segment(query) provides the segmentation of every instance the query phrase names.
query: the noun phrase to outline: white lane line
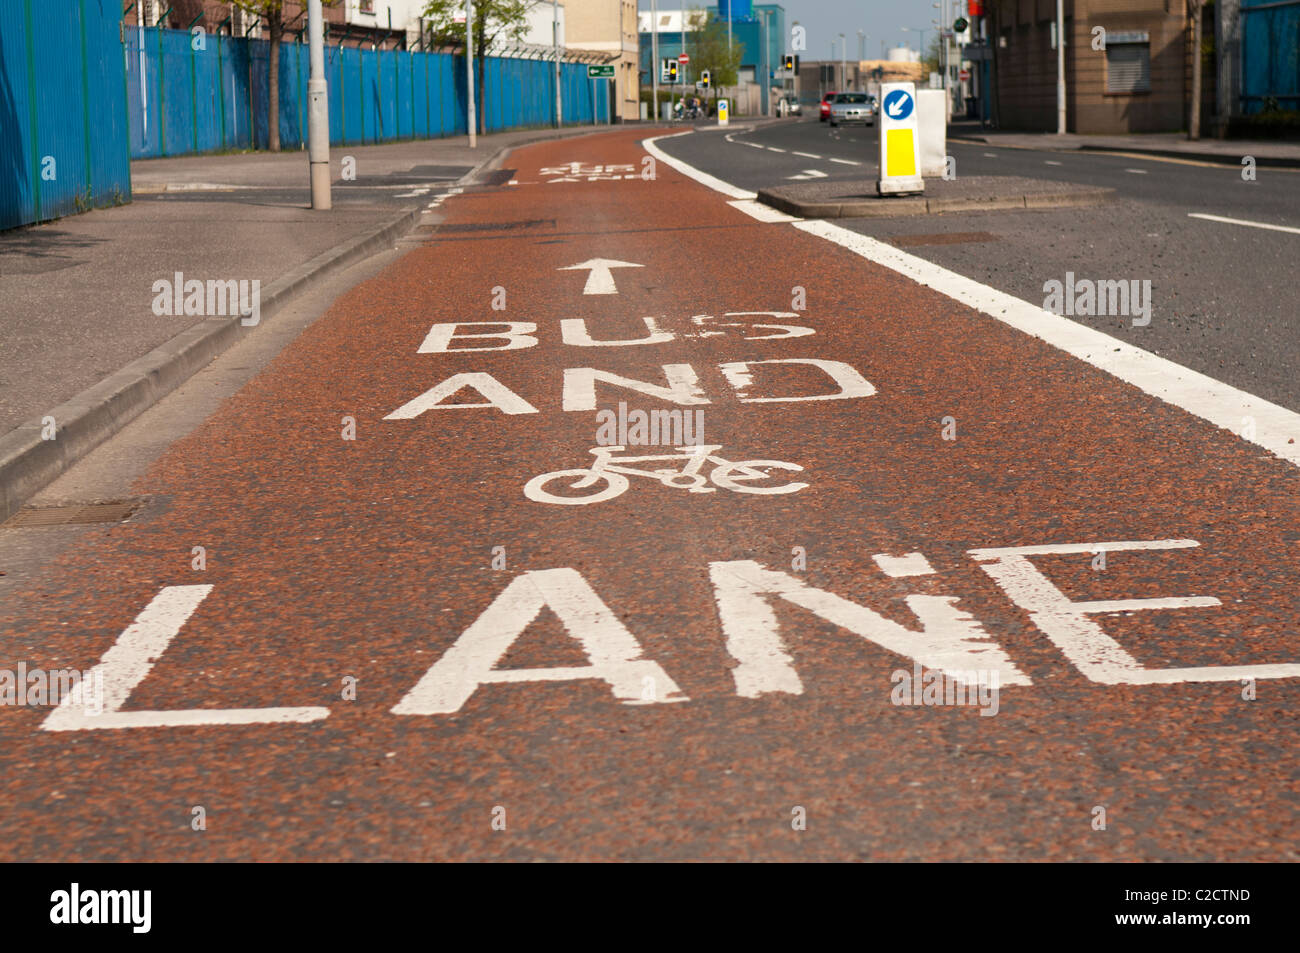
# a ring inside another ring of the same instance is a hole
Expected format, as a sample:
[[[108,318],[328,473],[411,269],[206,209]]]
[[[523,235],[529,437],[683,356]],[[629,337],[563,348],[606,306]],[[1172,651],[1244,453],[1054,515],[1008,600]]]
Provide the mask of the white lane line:
[[[815,169],[806,169],[800,174],[796,174],[785,177],[789,180],[807,180],[824,177],[828,174]]]
[[[794,221],[793,227],[833,242],[1041,340],[1148,393],[1260,447],[1300,468],[1300,415],[1088,327],[879,242],[824,221]],[[756,199],[756,193],[745,192],[664,153],[651,139],[642,144],[652,156],[684,175],[734,199]],[[1300,230],[1225,218],[1228,223],[1300,232]],[[1220,221],[1220,216],[1190,215]],[[1248,417],[1255,427],[1245,426]]]
[[[1259,228],[1295,234],[1300,234],[1300,228],[1284,226],[1201,213],[1188,213],[1189,217],[1211,221]]]
[[[792,155],[809,158],[816,159],[821,159],[822,157],[818,155],[804,152],[794,151]]]
[[[854,166],[861,165],[860,162],[852,160],[847,160],[836,158],[830,158],[829,161],[835,163],[850,165]]]
[[[754,200],[735,200],[727,202],[727,204],[762,222],[777,223],[802,221],[799,217],[792,216]]]
[[[1045,164],[1049,165],[1058,166],[1062,165],[1062,162],[1054,160],[1045,160]]]
[[[1123,171],[1134,174],[1147,174],[1148,170],[1142,169],[1131,168],[1127,168]]]
[[[646,150],[657,162],[661,162],[678,172],[732,199],[752,200],[757,198],[756,192],[739,189],[713,176],[696,169],[688,164],[669,155],[655,145],[658,140],[691,134],[690,130],[678,133],[660,136],[644,140],[642,144]]]
[[[1296,413],[1136,347],[1118,339],[855,232],[822,220],[792,223],[795,228],[826,239],[1049,344],[1142,390],[1263,448],[1300,467],[1300,414]],[[1246,423],[1247,417],[1254,419],[1254,436]]]
[[[765,148],[769,151],[771,151],[780,153],[784,153],[788,150],[781,149],[776,147],[766,146]]]
[[[982,154],[985,157],[997,157],[997,154],[992,152],[986,152]]]
[[[762,150],[764,148],[761,144],[745,141],[739,144]]]

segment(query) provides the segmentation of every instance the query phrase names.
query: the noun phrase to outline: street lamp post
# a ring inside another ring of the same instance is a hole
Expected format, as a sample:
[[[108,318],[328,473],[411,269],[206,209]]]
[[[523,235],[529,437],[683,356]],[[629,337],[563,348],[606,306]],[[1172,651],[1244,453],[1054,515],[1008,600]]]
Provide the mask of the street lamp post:
[[[1063,0],[1057,0],[1056,5],[1057,65],[1057,133],[1063,136],[1066,132],[1066,87],[1065,64],[1064,8]]]
[[[844,32],[839,34],[841,42],[840,84],[842,89],[847,89],[846,52],[846,40]]]
[[[466,0],[466,49],[467,71],[467,123],[469,143],[469,148],[476,148],[476,128],[477,124],[473,62],[473,31],[474,11],[473,0]]]
[[[917,32],[919,35],[919,48],[918,53],[920,57],[924,57],[924,35],[927,31],[926,28],[910,28],[905,27],[901,28],[903,32]]]
[[[553,0],[553,47],[555,94],[555,122],[556,128],[560,128],[562,124],[561,66],[559,44],[558,0]]]
[[[659,107],[657,94],[658,88],[658,80],[660,65],[659,61],[657,0],[651,0],[651,35],[652,57],[651,69],[652,77],[652,87],[651,120],[657,122],[659,118]]]
[[[771,116],[770,89],[770,45],[769,41],[770,29],[768,18],[770,11],[761,11],[761,33],[763,49],[761,85],[761,99],[764,116]]]
[[[323,20],[321,0],[308,0],[309,65],[308,97],[309,101],[308,120],[309,170],[312,209],[327,210],[332,207],[329,156],[329,137],[327,83],[324,75]]]

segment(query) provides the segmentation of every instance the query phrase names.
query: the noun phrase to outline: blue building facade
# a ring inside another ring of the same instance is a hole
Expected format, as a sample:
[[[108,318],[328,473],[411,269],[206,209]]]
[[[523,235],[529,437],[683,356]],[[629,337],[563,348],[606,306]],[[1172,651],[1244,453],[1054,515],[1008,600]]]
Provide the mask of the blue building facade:
[[[764,91],[764,109],[772,72],[779,70],[789,42],[784,8],[776,4],[753,4],[751,0],[722,0],[720,6],[705,7],[707,13],[724,21],[731,15],[731,34],[733,42],[741,48],[740,80],[759,83]],[[684,50],[689,56],[692,52],[694,34],[688,30],[684,35],[680,32],[659,32],[658,53],[660,60],[675,58]],[[642,85],[650,85],[652,78],[652,33],[642,32],[639,38],[639,59]],[[697,65],[693,63],[686,68],[684,79],[687,85],[693,84],[697,77]],[[763,83],[763,76],[768,76],[769,82]],[[766,16],[766,30],[762,21]]]

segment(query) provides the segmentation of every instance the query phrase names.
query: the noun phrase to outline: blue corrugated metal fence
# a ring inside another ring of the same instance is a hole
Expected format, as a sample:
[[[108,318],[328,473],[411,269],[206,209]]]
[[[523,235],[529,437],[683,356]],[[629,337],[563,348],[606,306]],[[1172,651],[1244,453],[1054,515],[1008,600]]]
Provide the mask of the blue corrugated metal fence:
[[[1242,52],[1242,112],[1248,114],[1258,113],[1270,106],[1286,110],[1300,110],[1300,3],[1295,0],[1243,0],[1241,8]]]
[[[118,0],[0,0],[0,230],[130,199],[127,108],[123,94],[124,73],[119,32],[121,9]]]
[[[266,148],[269,142],[269,41],[208,35],[200,50],[184,30],[128,28],[125,35],[131,152],[133,159],[239,148]],[[446,53],[362,49],[331,44],[326,47],[325,75],[329,87],[330,137],[333,144],[368,144],[402,139],[446,136],[466,133],[466,82],[464,57]],[[487,57],[484,68],[484,115],[488,132],[552,123],[554,97],[553,64],[539,60]],[[309,64],[306,44],[282,43],[279,74],[281,148],[299,148],[306,143],[306,96]],[[582,64],[562,63],[563,113],[567,123],[593,123],[593,90]],[[594,94],[596,114],[603,120],[608,108],[607,84],[600,82]]]
[[[264,147],[269,143],[269,42],[209,34],[198,40],[185,30],[123,27],[118,0],[0,0],[0,230],[130,199],[129,159]],[[333,44],[326,51],[331,143],[361,144],[466,133],[465,59],[448,53],[367,50]],[[545,61],[488,57],[485,62],[483,114],[488,132],[550,124],[554,100],[553,66]],[[308,56],[305,44],[282,43],[279,83],[281,145],[289,149],[305,145]],[[609,110],[607,83],[590,84],[583,64],[562,63],[563,112],[567,124],[589,123]]]

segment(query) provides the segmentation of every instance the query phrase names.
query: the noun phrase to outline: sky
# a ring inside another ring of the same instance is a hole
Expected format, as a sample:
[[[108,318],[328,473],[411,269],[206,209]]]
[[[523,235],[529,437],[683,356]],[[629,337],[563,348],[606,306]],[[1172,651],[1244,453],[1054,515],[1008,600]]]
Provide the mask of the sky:
[[[784,8],[788,26],[798,22],[807,29],[807,52],[800,54],[810,60],[830,60],[833,43],[834,59],[839,59],[841,52],[840,32],[846,35],[847,59],[856,60],[859,48],[858,30],[865,32],[866,59],[881,58],[882,40],[888,48],[904,44],[913,49],[921,48],[921,35],[915,30],[925,28],[924,43],[929,44],[933,37],[933,20],[938,18],[940,11],[931,5],[937,1],[957,5],[955,0],[763,0],[778,3]],[[716,5],[717,0],[686,0],[687,9]],[[682,0],[658,0],[659,9],[680,9]],[[638,0],[639,10],[650,10],[650,0]],[[915,29],[904,32],[904,27]]]

